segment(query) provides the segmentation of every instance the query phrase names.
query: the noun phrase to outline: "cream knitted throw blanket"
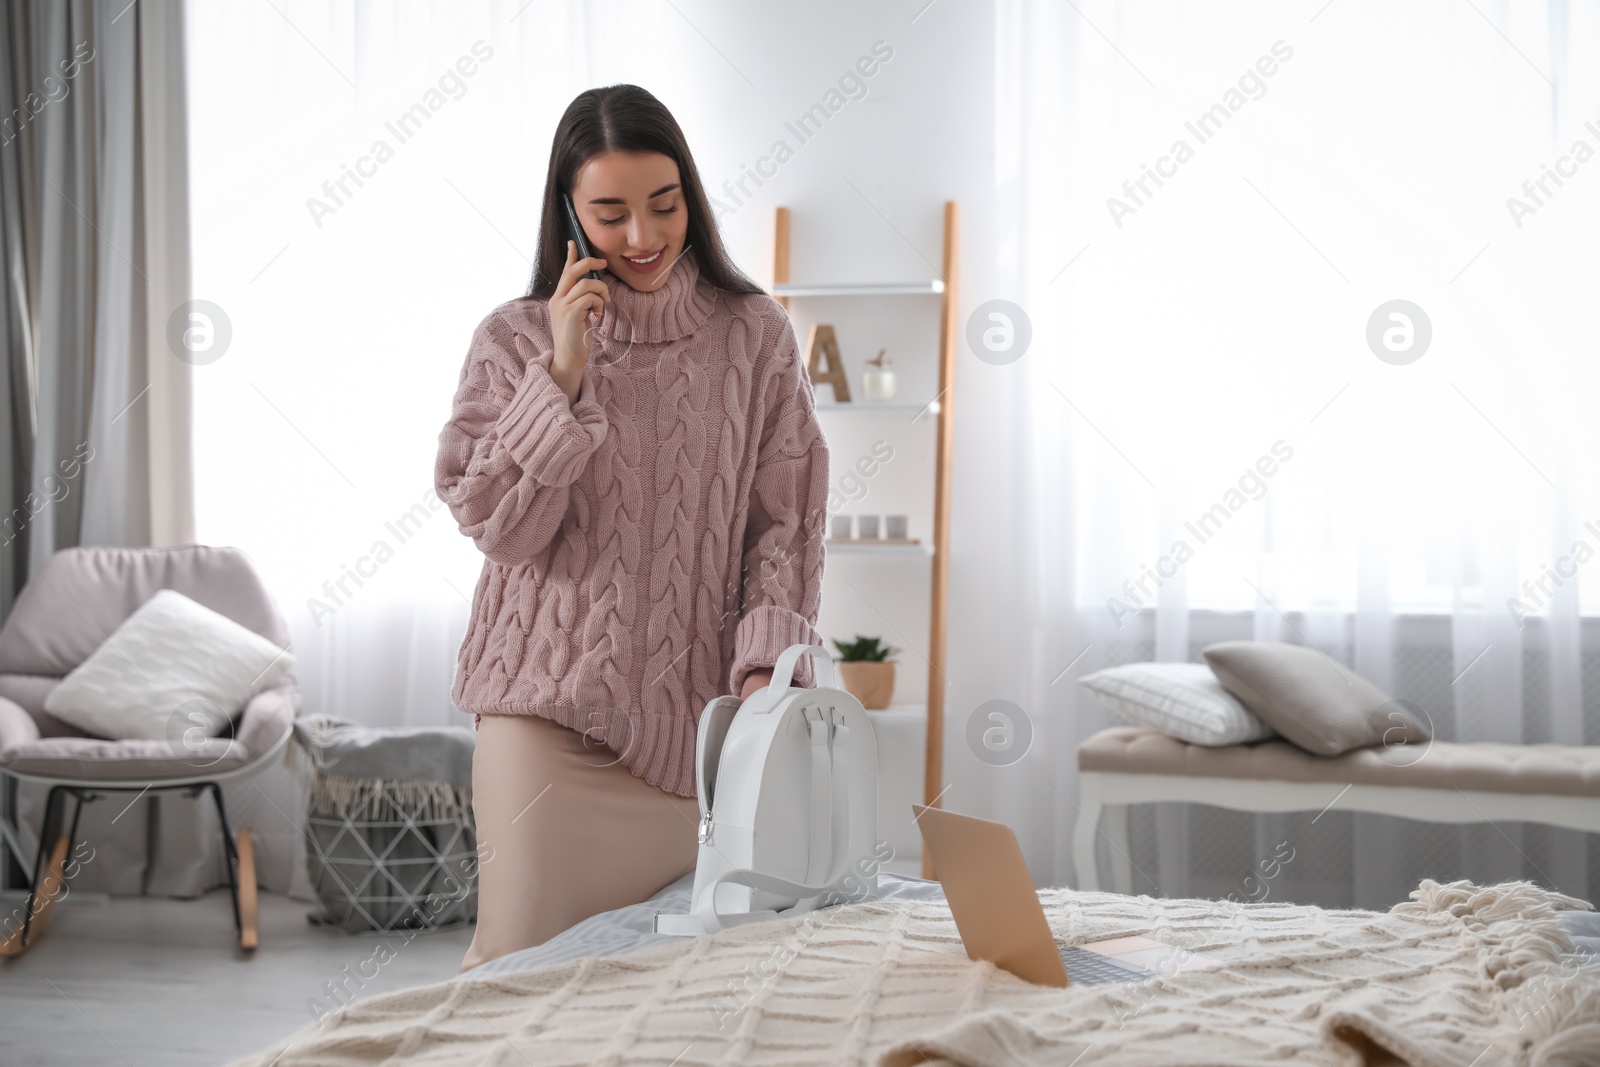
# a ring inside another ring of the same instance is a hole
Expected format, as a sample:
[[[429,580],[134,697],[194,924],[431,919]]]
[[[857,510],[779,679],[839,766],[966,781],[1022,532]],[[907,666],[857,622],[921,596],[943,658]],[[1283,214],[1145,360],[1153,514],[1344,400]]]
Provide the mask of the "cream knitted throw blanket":
[[[1572,964],[1556,912],[1587,905],[1523,882],[1490,887],[1424,882],[1411,901],[1384,913],[1326,910],[1289,904],[1157,899],[1051,889],[1040,894],[1058,941],[1073,943],[1143,934],[1223,960],[1224,966],[1139,985],[1039,987],[965,957],[947,907],[941,903],[871,902],[655,947],[616,958],[578,960],[537,971],[454,980],[360,1001],[234,1067],[325,1065],[811,1065],[871,1064],[1052,1065],[1346,1065],[1399,1063],[1432,1067],[1600,1064],[1600,984],[1593,969]]]

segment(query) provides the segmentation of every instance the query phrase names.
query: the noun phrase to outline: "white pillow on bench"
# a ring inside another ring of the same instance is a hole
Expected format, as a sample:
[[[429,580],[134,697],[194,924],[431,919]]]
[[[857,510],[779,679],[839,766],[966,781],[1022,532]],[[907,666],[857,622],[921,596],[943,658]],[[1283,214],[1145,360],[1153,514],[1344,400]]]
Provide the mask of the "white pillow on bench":
[[[1275,732],[1226,690],[1206,664],[1166,662],[1142,662],[1104,669],[1081,678],[1080,683],[1118,714],[1134,724],[1153,728],[1177,739],[1197,745],[1220,747],[1267,739]]]
[[[95,651],[45,696],[45,711],[92,736],[114,740],[142,739],[178,741],[194,728],[216,737],[252,695],[276,683],[294,663],[294,656],[253,631],[174,590],[162,588],[128,617]]]

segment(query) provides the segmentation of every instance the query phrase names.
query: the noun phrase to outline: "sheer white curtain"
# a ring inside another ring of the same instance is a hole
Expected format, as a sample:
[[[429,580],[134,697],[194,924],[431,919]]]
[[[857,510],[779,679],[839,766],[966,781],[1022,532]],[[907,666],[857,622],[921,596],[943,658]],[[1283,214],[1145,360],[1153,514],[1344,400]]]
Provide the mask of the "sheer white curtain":
[[[580,89],[620,81],[648,86],[681,122],[707,185],[721,197],[788,132],[783,124],[823,99],[876,40],[910,41],[890,72],[797,158],[721,219],[732,254],[755,278],[767,277],[774,205],[795,204],[811,218],[811,240],[797,243],[797,270],[810,261],[817,276],[858,278],[883,268],[886,281],[922,273],[920,254],[903,233],[936,250],[938,203],[951,194],[944,165],[904,178],[901,144],[948,133],[952,109],[928,102],[958,97],[939,46],[988,16],[971,8],[953,24],[898,11],[891,26],[875,10],[841,2],[782,11],[711,0],[662,4],[656,0],[352,3],[288,0],[239,4],[192,0],[195,292],[226,314],[231,336],[221,354],[196,366],[197,527],[203,541],[242,545],[260,565],[289,620],[308,709],[381,725],[471,723],[449,707],[450,680],[482,558],[443,509],[429,511],[434,454],[473,328],[492,307],[525,291],[551,134],[561,111]],[[283,783],[227,799],[240,824],[266,829],[294,825],[293,790]],[[864,197],[887,201],[863,172],[884,173],[910,206],[889,224]],[[841,231],[872,234],[873,256],[831,239]]]
[[[1592,236],[1600,219],[1600,32],[1592,9],[1534,0],[1392,6],[1350,1],[1212,6],[1010,1],[999,5],[996,163],[1005,234],[1016,234],[1010,290],[1032,321],[1031,349],[1014,364],[1030,502],[1022,534],[1038,568],[1030,642],[1032,750],[1010,768],[976,764],[954,743],[955,780],[989,790],[997,815],[1020,826],[1040,880],[1070,880],[1076,742],[1112,720],[1075,685],[1085,672],[1132,659],[1197,660],[1205,643],[1245,637],[1312,644],[1425,710],[1443,739],[1596,743],[1600,716],[1585,716],[1583,614],[1600,611],[1596,531],[1595,442],[1583,410],[1594,394]],[[1363,816],[1256,817],[1174,805],[1135,812],[1135,879],[1141,892],[1228,893],[1281,840],[1297,848],[1278,892],[1334,903],[1387,905],[1425,876],[1536,877],[1585,894],[1594,875],[1582,835],[1514,825],[1452,829]],[[1416,305],[1432,327],[1428,348],[1409,364],[1383,346],[1369,346],[1369,318],[1395,299]]]
[[[308,708],[378,725],[471,724],[451,707],[447,693],[482,558],[432,493],[434,455],[472,329],[495,304],[521,294],[527,284],[550,137],[561,111],[580,89],[620,79],[670,85],[671,58],[661,54],[663,9],[649,4],[627,12],[580,3],[274,3],[193,5],[196,293],[218,305],[232,335],[221,355],[196,367],[196,433],[200,539],[245,546],[265,574],[289,622]]]
[[[1248,636],[1310,642],[1426,710],[1443,738],[1596,741],[1600,714],[1585,711],[1583,610],[1600,610],[1581,540],[1600,552],[1600,510],[1582,404],[1595,394],[1588,234],[1595,233],[1600,166],[1573,143],[1600,147],[1595,14],[1542,0],[1385,6],[1356,0],[1194,9],[1182,5],[998,0],[992,66],[947,71],[995,106],[990,126],[955,108],[941,119],[995,156],[994,188],[963,189],[966,305],[1001,297],[1024,307],[1034,333],[1026,355],[1007,365],[962,355],[946,802],[1013,822],[1040,881],[1069,882],[1075,743],[1110,719],[1076,689],[1084,672],[1131,659],[1194,659],[1209,641]],[[195,368],[198,534],[252,551],[290,620],[309,707],[378,724],[467,723],[448,707],[449,680],[481,559],[442,509],[428,511],[434,450],[473,324],[525,285],[550,134],[561,109],[580,88],[624,79],[647,85],[680,115],[706,175],[732,175],[769,144],[776,116],[798,109],[835,41],[789,26],[786,47],[809,61],[745,84],[771,30],[691,5],[625,3],[192,4],[195,288],[226,314],[232,337],[220,356]],[[1298,856],[1275,885],[1305,899],[1387,905],[1427,874],[1544,877],[1580,895],[1598,878],[1581,837],[1514,825],[1449,830],[1332,811],[1316,822],[1173,808],[1134,816],[1139,889],[1224,894],[1286,838]],[[850,167],[960,175],[964,162],[931,150],[892,163],[818,148],[766,191],[771,204],[814,193]],[[964,742],[968,711],[996,694],[1021,704],[1034,733],[1028,755],[1007,767],[977,759]],[[1381,361],[1367,343],[1368,318],[1391,300],[1409,300],[1429,316],[1430,347],[1406,366]],[[943,20],[989,17],[945,6],[896,13],[908,71]],[[923,129],[883,85],[884,139]],[[765,210],[730,219],[732,245],[765,246]],[[1505,603],[1515,595],[1537,613],[1520,629]],[[1194,553],[1179,567],[1161,561],[1183,538]],[[1205,542],[1186,530],[1211,513]]]

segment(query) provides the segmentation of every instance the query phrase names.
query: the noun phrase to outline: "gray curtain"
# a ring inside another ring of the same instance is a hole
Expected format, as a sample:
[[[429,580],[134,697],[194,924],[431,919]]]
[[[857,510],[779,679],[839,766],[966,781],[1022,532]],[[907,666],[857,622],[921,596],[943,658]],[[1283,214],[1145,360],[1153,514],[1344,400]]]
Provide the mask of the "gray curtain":
[[[190,282],[183,1],[169,0],[6,0],[0,20],[0,245],[4,258],[0,341],[0,623],[8,615],[19,589],[59,549],[80,545],[159,546],[194,541],[190,369],[168,340],[174,318],[185,324]],[[190,896],[226,880],[214,814],[187,798],[176,794],[144,797],[125,813],[116,798],[86,808],[80,832],[105,859],[85,869],[81,890]],[[14,817],[31,833],[42,819],[43,787],[17,789]]]
[[[0,232],[5,256],[4,375],[0,375],[0,494],[0,619],[20,588],[54,551],[79,544],[156,545],[193,541],[189,365],[176,357],[167,342],[168,322],[189,294],[182,0],[9,0],[0,29],[5,75],[0,81]]]

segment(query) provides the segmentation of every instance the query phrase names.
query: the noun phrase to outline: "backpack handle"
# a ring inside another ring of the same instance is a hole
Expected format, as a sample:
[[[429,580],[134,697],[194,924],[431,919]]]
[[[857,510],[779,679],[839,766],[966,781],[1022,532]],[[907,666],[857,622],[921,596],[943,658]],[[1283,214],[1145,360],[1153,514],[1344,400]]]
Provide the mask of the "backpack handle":
[[[791,686],[795,669],[802,655],[809,655],[829,666],[829,687],[837,689],[838,677],[834,662],[825,649],[820,646],[796,643],[785,649],[778,658],[774,667],[771,680],[766,688],[770,691],[770,698],[767,703],[769,709]]]

